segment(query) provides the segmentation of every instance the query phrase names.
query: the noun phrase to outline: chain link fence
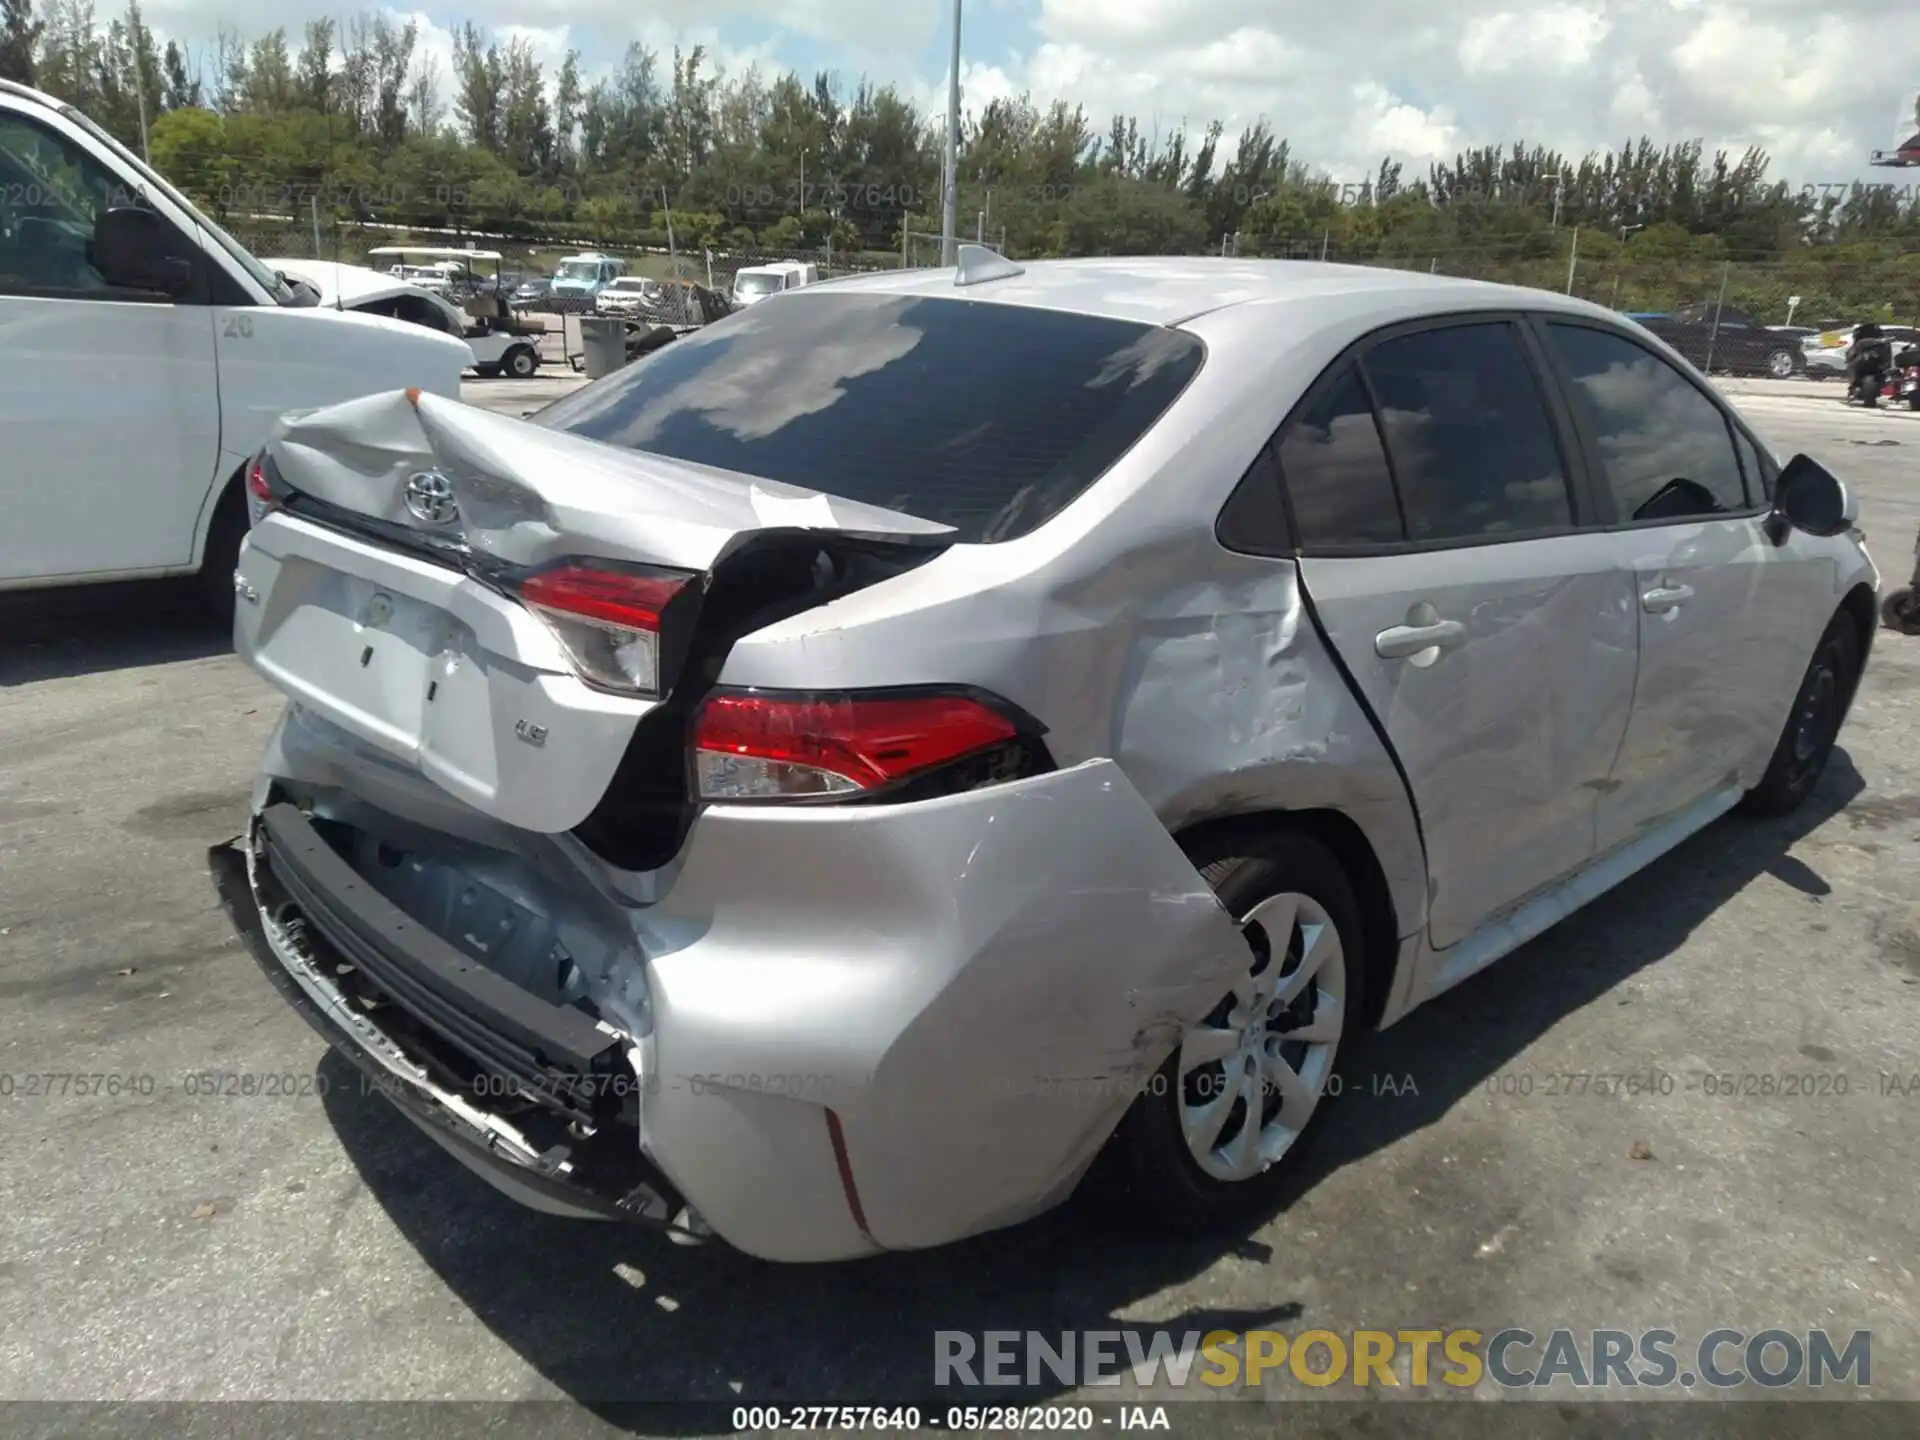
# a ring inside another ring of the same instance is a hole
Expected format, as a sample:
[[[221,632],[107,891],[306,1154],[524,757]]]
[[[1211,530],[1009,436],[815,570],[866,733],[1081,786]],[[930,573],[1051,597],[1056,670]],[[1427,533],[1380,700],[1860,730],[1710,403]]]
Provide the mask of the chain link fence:
[[[373,249],[398,245],[490,251],[500,254],[500,285],[510,293],[521,292],[517,307],[556,314],[604,312],[598,284],[588,294],[555,296],[547,288],[563,260],[588,253],[616,260],[616,273],[633,283],[611,288],[637,290],[639,281],[659,282],[682,308],[698,304],[689,297],[700,288],[731,302],[738,271],[787,263],[810,266],[818,279],[940,263],[939,237],[906,232],[900,252],[849,251],[834,247],[679,246],[583,245],[576,241],[406,230],[396,226],[342,224],[322,215],[303,222],[294,217],[252,215],[231,217],[228,227],[246,248],[265,260],[324,261],[388,271],[393,257],[369,257]]]
[[[1201,253],[1375,266],[1513,284],[1570,294],[1629,315],[1663,317],[1659,329],[1695,364],[1719,372],[1770,374],[1824,373],[1814,346],[1802,340],[1871,319],[1888,326],[1920,324],[1920,246],[1810,246],[1790,261],[1676,253],[1662,244],[1636,243],[1630,230],[1611,233],[1562,228],[1518,240],[1427,248],[1399,239],[1369,250],[1343,243],[1330,229],[1290,236],[1231,233]],[[739,271],[782,263],[809,265],[820,279],[884,270],[941,266],[941,235],[908,225],[895,252],[730,245],[586,246],[576,239],[531,239],[474,232],[410,231],[396,226],[344,221],[320,213],[308,216],[230,216],[229,227],[248,248],[265,259],[319,259],[386,269],[367,252],[397,243],[491,250],[501,253],[501,282],[518,308],[547,313],[606,313],[610,305],[638,320],[684,328],[704,323],[733,306]],[[563,259],[592,249],[619,260],[630,283],[614,288],[643,291],[639,304],[602,303],[598,293],[556,299],[543,289]],[[979,237],[1013,259],[1027,259],[1003,232]]]

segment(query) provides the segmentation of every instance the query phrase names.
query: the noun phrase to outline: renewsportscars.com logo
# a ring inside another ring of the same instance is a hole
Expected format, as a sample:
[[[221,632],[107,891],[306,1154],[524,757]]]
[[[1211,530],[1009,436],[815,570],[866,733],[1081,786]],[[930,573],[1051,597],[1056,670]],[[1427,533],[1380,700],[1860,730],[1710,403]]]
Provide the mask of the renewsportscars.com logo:
[[[1490,1334],[1468,1329],[1331,1330],[1214,1332],[1128,1331],[935,1333],[935,1385],[944,1387],[1111,1386],[1130,1380],[1141,1385],[1255,1387],[1287,1381],[1311,1387],[1476,1387],[1485,1382],[1504,1389],[1538,1389],[1560,1384],[1577,1389],[1704,1387],[1726,1390],[1749,1384],[1775,1389],[1798,1385],[1817,1389],[1841,1382],[1863,1390],[1871,1385],[1871,1331],[1854,1331],[1839,1340],[1824,1329],[1713,1330],[1689,1347],[1674,1330],[1554,1329],[1543,1335],[1514,1326]]]

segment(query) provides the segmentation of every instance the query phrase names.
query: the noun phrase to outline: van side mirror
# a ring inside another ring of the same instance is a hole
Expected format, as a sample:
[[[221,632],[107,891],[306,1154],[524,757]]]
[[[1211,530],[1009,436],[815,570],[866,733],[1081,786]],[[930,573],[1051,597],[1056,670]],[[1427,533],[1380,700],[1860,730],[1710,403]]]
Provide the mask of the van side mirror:
[[[1843,482],[1805,453],[1795,455],[1783,468],[1775,485],[1774,506],[1768,518],[1768,530],[1777,545],[1785,542],[1789,528],[1820,537],[1836,536],[1852,528],[1857,517],[1857,504]]]
[[[143,207],[129,206],[106,209],[96,217],[89,258],[94,267],[111,287],[156,292],[176,297],[192,287],[196,275],[192,262],[173,253],[171,230],[157,213]]]

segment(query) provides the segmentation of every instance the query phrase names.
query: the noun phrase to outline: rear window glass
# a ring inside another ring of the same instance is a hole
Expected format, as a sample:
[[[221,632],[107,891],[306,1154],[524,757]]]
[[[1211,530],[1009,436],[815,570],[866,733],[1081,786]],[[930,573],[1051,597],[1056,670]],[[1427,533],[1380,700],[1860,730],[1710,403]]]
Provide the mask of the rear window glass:
[[[796,292],[775,306],[755,306],[666,347],[540,412],[540,424],[624,447],[829,493],[953,526],[968,543],[1006,541],[1036,529],[1084,491],[1152,426],[1201,366],[1205,348],[1189,333],[1129,322],[998,303],[938,298]]]
[[[1303,545],[1327,547],[1398,543],[1406,537],[1386,455],[1369,398],[1357,372],[1349,365],[1286,429],[1278,445],[1278,456]]]

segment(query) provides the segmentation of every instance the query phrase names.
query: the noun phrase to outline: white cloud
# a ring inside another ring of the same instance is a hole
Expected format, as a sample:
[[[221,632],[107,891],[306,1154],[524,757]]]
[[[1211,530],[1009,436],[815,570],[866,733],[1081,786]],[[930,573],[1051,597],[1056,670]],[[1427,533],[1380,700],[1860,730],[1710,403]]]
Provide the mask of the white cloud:
[[[1361,178],[1385,155],[1417,163],[1466,147],[1525,139],[1580,154],[1645,132],[1661,142],[1701,138],[1710,149],[1767,148],[1777,176],[1800,182],[1867,177],[1866,152],[1892,144],[1890,116],[1918,81],[1909,47],[1891,43],[1883,17],[1871,11],[1824,12],[1790,0],[1575,0],[1530,7],[1513,0],[1458,0],[1440,9],[1420,0],[1346,0],[1337,4],[1288,6],[1282,19],[1270,0],[1037,0],[1039,41],[1023,62],[1000,67],[1005,83],[1085,104],[1099,126],[1113,112],[1224,122],[1230,136],[1263,117],[1306,160],[1340,179]]]
[[[1468,22],[1458,47],[1459,58],[1469,76],[1527,73],[1549,76],[1571,71],[1587,65],[1612,29],[1603,6],[1555,7],[1474,17]]]

